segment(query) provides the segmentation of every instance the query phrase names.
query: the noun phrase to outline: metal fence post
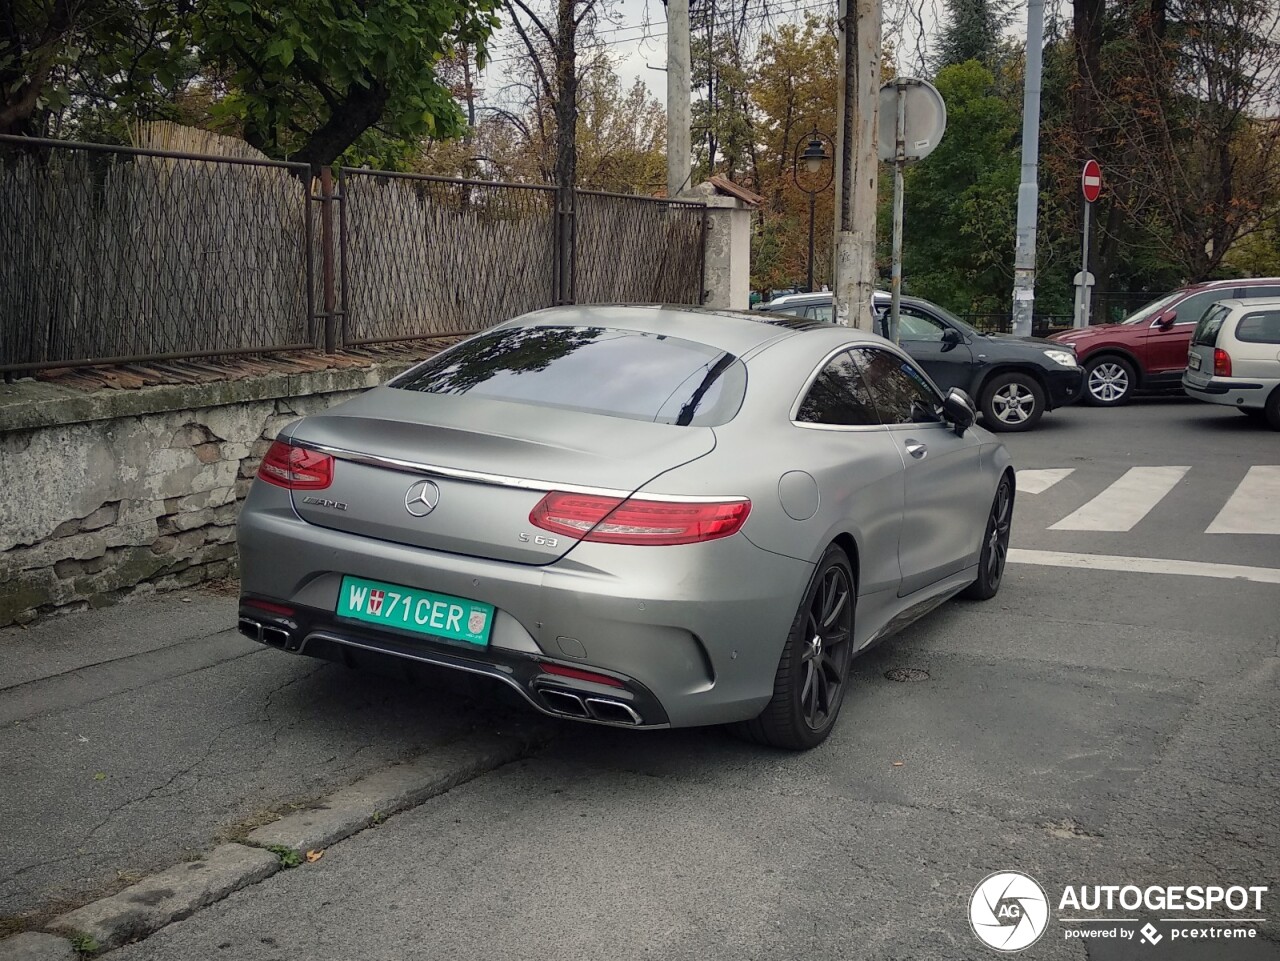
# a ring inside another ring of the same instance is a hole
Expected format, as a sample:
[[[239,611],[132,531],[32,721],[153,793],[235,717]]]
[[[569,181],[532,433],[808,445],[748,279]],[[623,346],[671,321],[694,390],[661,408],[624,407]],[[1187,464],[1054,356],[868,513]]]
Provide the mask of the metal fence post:
[[[337,349],[337,323],[334,261],[333,192],[332,169],[325,165],[320,171],[321,195],[322,292],[324,308],[324,349],[326,353],[335,353]]]

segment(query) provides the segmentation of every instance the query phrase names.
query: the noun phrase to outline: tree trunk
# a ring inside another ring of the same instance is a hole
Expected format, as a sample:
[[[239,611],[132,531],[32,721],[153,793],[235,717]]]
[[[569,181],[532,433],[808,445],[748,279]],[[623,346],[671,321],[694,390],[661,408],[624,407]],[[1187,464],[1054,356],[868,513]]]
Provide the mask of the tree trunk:
[[[344,99],[332,111],[326,122],[313,132],[307,142],[290,160],[312,164],[313,168],[330,165],[367,130],[378,122],[389,99],[390,92],[381,82],[371,79],[368,87],[353,86]]]

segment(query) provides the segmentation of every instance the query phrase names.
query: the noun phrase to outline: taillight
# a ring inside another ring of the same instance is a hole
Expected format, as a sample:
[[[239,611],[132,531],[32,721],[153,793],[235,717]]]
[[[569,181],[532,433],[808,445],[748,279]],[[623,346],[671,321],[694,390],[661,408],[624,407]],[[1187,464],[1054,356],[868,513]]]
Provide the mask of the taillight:
[[[1232,375],[1232,363],[1229,354],[1224,350],[1220,348],[1215,348],[1214,353],[1214,376],[1229,377]]]
[[[334,460],[332,456],[275,440],[261,461],[257,475],[262,480],[292,490],[317,490],[329,487],[332,481]]]
[[[732,535],[742,527],[750,513],[751,502],[744,499],[712,502],[666,501],[628,499],[554,491],[547,494],[531,511],[529,521],[538,528],[595,542],[615,544],[667,546],[707,541]]]

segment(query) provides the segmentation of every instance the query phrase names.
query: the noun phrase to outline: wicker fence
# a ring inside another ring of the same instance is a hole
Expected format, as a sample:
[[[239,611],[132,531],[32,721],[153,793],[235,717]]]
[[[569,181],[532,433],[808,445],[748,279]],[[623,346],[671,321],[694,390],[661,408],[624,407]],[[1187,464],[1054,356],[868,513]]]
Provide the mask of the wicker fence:
[[[554,188],[342,168],[335,179],[315,178],[304,164],[0,136],[0,373],[102,363],[322,348],[443,336],[482,329],[521,313],[562,302],[641,301],[696,304],[702,301],[705,217],[703,205],[578,191],[575,218],[560,210]],[[573,270],[571,290],[560,290],[559,251],[567,238]]]
[[[314,268],[307,241],[311,228],[305,166],[229,158],[203,158],[177,153],[97,146],[27,143],[24,150],[0,154],[0,329],[0,369],[22,370],[74,362],[209,355],[311,346],[316,341],[307,280]]]

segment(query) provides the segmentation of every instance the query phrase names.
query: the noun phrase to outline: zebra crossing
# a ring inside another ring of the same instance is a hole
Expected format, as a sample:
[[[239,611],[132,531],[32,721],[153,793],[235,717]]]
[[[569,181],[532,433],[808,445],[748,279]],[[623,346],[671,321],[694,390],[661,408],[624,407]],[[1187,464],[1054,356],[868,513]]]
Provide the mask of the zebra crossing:
[[[1188,466],[1144,466],[1130,468],[1085,503],[1048,526],[1048,531],[1095,532],[1130,532],[1181,484],[1189,483],[1194,474]],[[1203,533],[1209,535],[1225,534],[1280,535],[1280,466],[1251,466]],[[1040,498],[1077,472],[1073,467],[1017,470],[1018,494]]]

